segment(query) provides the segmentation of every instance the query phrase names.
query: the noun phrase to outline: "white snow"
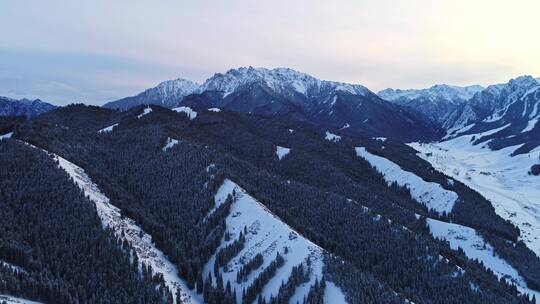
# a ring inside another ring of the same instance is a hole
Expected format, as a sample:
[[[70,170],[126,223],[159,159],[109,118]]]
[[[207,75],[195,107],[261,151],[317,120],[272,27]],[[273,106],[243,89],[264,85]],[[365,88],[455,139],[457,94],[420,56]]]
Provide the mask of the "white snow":
[[[341,130],[345,129],[350,128],[350,124],[349,123],[345,123],[340,129]]]
[[[231,69],[225,73],[218,73],[206,80],[204,84],[200,86],[199,92],[210,91],[219,91],[223,92],[227,95],[246,85],[256,82],[261,82],[267,85],[269,88],[278,93],[289,95],[293,93],[298,93],[305,96],[318,95],[325,91],[342,91],[358,95],[365,95],[369,90],[361,85],[349,84],[337,82],[321,80],[315,78],[307,74],[287,68],[277,68],[273,69],[245,67],[235,69]]]
[[[176,139],[168,137],[167,140],[166,144],[162,149],[162,151],[165,151],[173,147],[179,143],[180,141]]]
[[[108,133],[112,131],[114,131],[112,130],[120,124],[118,123],[116,123],[112,125],[102,129],[97,132],[100,133]]]
[[[25,299],[12,296],[8,295],[4,295],[0,294],[0,303],[15,304],[40,304],[40,302],[37,302]]]
[[[175,108],[172,109],[172,110],[180,113],[181,112],[186,114],[190,120],[192,120],[196,118],[197,114],[197,112],[193,110],[189,107],[183,106]]]
[[[221,112],[221,109],[219,108],[209,108],[208,111],[213,112]]]
[[[281,283],[287,281],[291,273],[292,267],[303,263],[306,267],[308,257],[311,262],[310,281],[297,287],[290,303],[301,302],[309,290],[310,286],[314,284],[315,279],[322,280],[323,258],[323,250],[318,246],[305,238],[283,222],[263,205],[230,180],[226,179],[215,195],[215,208],[211,210],[210,214],[225,201],[229,194],[234,198],[229,215],[226,219],[226,226],[231,238],[228,242],[223,239],[220,248],[235,241],[239,236],[240,232],[247,228],[246,241],[243,249],[228,263],[228,270],[220,269],[225,283],[230,280],[232,286],[236,289],[238,300],[240,300],[243,289],[251,285],[254,280],[275,258],[279,251],[284,258],[286,263],[277,270],[276,275],[263,287],[263,294],[267,301],[278,294]],[[262,266],[249,274],[244,282],[236,283],[237,272],[244,263],[259,253],[264,256],[264,262]],[[214,269],[215,253],[204,268],[205,277]],[[284,253],[287,246],[288,253]]]
[[[21,267],[4,261],[0,260],[0,265],[4,265],[2,266],[7,267],[15,271],[20,272],[26,273],[26,270]]]
[[[324,292],[324,296],[323,300],[325,304],[346,304],[347,302],[343,293],[340,288],[330,281],[326,281],[326,287]],[[291,302],[289,303],[293,303],[295,302]]]
[[[11,138],[13,134],[13,132],[11,132],[1,135],[0,136],[0,140]]]
[[[289,148],[278,146],[276,148],[276,154],[279,160],[280,160],[284,157],[289,154],[291,149]]]
[[[524,279],[519,275],[518,271],[502,258],[495,254],[494,249],[490,244],[485,241],[481,235],[471,228],[456,224],[444,222],[428,218],[427,221],[431,234],[436,238],[445,240],[449,242],[451,248],[455,250],[462,248],[466,256],[471,259],[481,261],[486,267],[490,269],[496,274],[498,278],[504,277],[508,281],[515,284],[520,292],[529,293],[531,297],[534,293],[538,299],[540,292],[529,289]]]
[[[144,112],[140,114],[136,117],[140,118],[143,117],[143,116],[148,114],[152,112],[152,108],[148,107],[144,109],[143,111]]]
[[[490,201],[498,215],[516,225],[521,231],[520,239],[535,253],[540,257],[540,200],[540,190],[538,177],[527,174],[531,166],[537,162],[540,154],[540,147],[526,154],[522,154],[511,157],[510,155],[518,146],[509,147],[496,151],[476,145],[472,145],[471,140],[474,135],[465,135],[451,140],[433,144],[411,143],[410,146],[420,152],[419,156],[431,163],[434,168],[457,180],[462,182],[482,195]]]
[[[415,200],[429,208],[441,213],[445,212],[450,213],[458,197],[457,193],[445,189],[438,183],[424,181],[423,179],[413,173],[403,170],[400,166],[389,160],[383,157],[378,156],[368,152],[364,147],[357,147],[355,149],[358,156],[364,158],[382,174],[389,185],[394,182],[409,189],[411,195]]]
[[[179,277],[177,267],[169,261],[162,251],[156,248],[152,241],[152,237],[146,233],[131,219],[122,214],[120,209],[110,204],[109,200],[92,181],[83,169],[61,157],[53,154],[58,161],[61,168],[65,170],[74,182],[95,205],[103,226],[111,228],[114,232],[116,236],[127,240],[134,248],[141,264],[143,262],[147,265],[151,265],[154,272],[162,274],[166,284],[175,298],[177,291],[181,291],[181,297],[184,303],[203,303],[201,296],[190,290],[182,279]]]
[[[294,129],[288,129],[288,132],[292,134],[294,131]]]
[[[536,125],[538,122],[540,118],[540,117],[537,117],[537,118],[529,120],[528,125],[520,132],[522,133],[531,131]]]
[[[341,136],[331,133],[328,131],[326,131],[325,135],[325,139],[329,141],[335,142],[339,142],[341,140]]]
[[[374,137],[373,139],[378,141],[385,142],[387,139],[388,138],[382,137]]]

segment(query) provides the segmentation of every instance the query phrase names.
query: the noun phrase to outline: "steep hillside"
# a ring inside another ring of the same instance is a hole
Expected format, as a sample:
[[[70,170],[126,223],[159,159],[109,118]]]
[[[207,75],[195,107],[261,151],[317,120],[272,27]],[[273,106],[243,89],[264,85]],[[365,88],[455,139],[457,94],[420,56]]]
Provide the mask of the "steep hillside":
[[[50,119],[33,120],[19,126],[13,135],[59,155],[80,167],[123,216],[142,230],[142,240],[152,237],[153,244],[178,270],[178,277],[185,282],[186,293],[210,303],[232,303],[237,299],[292,302],[305,296],[309,303],[333,303],[334,296],[351,303],[402,303],[406,301],[444,303],[516,303],[526,300],[510,278],[501,281],[483,265],[470,259],[466,253],[434,238],[428,226],[427,219],[459,224],[476,230],[487,239],[495,252],[519,273],[527,285],[535,283],[536,260],[513,260],[499,252],[512,252],[518,256],[527,256],[526,248],[509,246],[519,237],[519,231],[498,217],[479,200],[474,201],[458,180],[450,189],[446,182],[438,185],[459,195],[449,214],[433,212],[426,208],[434,201],[418,201],[408,188],[389,183],[365,160],[357,156],[354,147],[366,146],[369,151],[411,149],[400,144],[347,134],[345,129],[325,129],[311,123],[279,117],[260,116],[224,111],[194,109],[178,112],[156,106],[133,108],[130,112],[97,111],[91,107],[73,106],[49,115]],[[480,212],[486,215],[473,226],[470,215]],[[422,177],[434,182],[440,177],[417,172]],[[397,154],[413,157],[423,163],[421,159],[407,152]],[[115,124],[109,132],[97,132]],[[87,117],[105,117],[93,120]]]

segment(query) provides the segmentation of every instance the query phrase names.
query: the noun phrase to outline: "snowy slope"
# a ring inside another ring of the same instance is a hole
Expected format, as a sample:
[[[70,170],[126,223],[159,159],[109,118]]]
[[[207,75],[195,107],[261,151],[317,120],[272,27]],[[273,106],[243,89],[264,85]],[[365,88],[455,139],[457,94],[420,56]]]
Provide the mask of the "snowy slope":
[[[220,248],[237,240],[241,231],[247,228],[246,241],[244,247],[228,264],[227,271],[222,267],[220,269],[224,282],[230,281],[237,294],[239,302],[243,289],[251,285],[256,277],[273,261],[278,252],[285,258],[285,264],[278,269],[276,275],[264,286],[263,295],[267,301],[273,296],[277,295],[282,281],[287,281],[291,273],[292,267],[303,263],[306,267],[308,257],[311,263],[310,276],[310,281],[298,286],[290,302],[295,304],[297,300],[301,302],[308,292],[311,285],[318,279],[322,279],[323,259],[323,250],[319,247],[299,234],[269,211],[266,207],[248,194],[240,187],[232,181],[227,179],[218,190],[215,196],[216,208],[224,202],[228,195],[234,196],[229,216],[226,219],[226,226],[231,238],[228,242],[223,239]],[[264,260],[263,265],[249,274],[245,281],[240,283],[236,283],[237,273],[243,264],[259,253],[263,254]],[[215,259],[215,254],[206,265],[204,270],[205,278],[212,271]]]
[[[472,145],[471,140],[474,135],[466,135],[454,139],[438,143],[425,144],[419,143],[413,143],[409,145],[420,152],[419,156],[432,164],[434,168],[460,181],[477,191],[490,201],[495,208],[496,213],[503,218],[509,220],[521,230],[520,239],[534,252],[540,256],[540,203],[538,199],[540,195],[539,178],[528,174],[530,167],[537,162],[540,154],[540,148],[537,148],[526,154],[522,154],[511,157],[510,155],[517,147],[509,147],[496,151],[492,151],[484,145]]]
[[[116,123],[112,125],[99,130],[98,133],[108,133],[112,131],[114,131],[112,130],[120,124],[118,123]]]
[[[116,236],[126,240],[133,246],[140,262],[147,265],[151,265],[154,272],[162,274],[166,284],[173,294],[174,299],[178,291],[181,292],[181,297],[184,303],[202,303],[201,297],[187,287],[184,281],[179,277],[177,267],[169,261],[167,257],[153,244],[152,237],[146,233],[132,220],[121,214],[121,210],[111,204],[108,197],[103,194],[98,187],[90,178],[83,169],[61,157],[53,154],[60,167],[65,170],[75,183],[91,201],[95,203],[98,215],[102,222],[103,227],[108,227],[113,230]]]
[[[347,92],[351,94],[365,95],[369,90],[361,85],[357,85],[330,81],[319,80],[307,74],[287,68],[277,68],[273,69],[245,67],[235,69],[231,69],[225,73],[218,73],[206,80],[204,84],[200,87],[199,91],[219,91],[224,92],[225,97],[240,88],[253,83],[258,82],[263,83],[276,92],[287,95],[294,91],[307,97],[317,95],[323,90],[329,89]]]
[[[459,196],[454,192],[447,190],[437,183],[424,181],[423,179],[413,173],[404,170],[398,165],[387,159],[370,153],[363,147],[355,148],[357,155],[365,159],[383,175],[388,184],[395,182],[399,185],[407,187],[410,191],[411,195],[415,200],[429,208],[441,213],[445,212],[449,214]]]
[[[445,240],[449,242],[451,248],[455,250],[461,247],[469,259],[481,261],[486,267],[490,269],[500,278],[502,277],[515,284],[520,292],[527,293],[531,296],[536,294],[536,298],[540,299],[540,292],[529,289],[524,279],[519,275],[518,271],[503,259],[494,253],[494,249],[489,243],[484,240],[482,236],[473,229],[468,227],[456,224],[444,222],[428,218],[427,221],[431,234],[436,238]]]

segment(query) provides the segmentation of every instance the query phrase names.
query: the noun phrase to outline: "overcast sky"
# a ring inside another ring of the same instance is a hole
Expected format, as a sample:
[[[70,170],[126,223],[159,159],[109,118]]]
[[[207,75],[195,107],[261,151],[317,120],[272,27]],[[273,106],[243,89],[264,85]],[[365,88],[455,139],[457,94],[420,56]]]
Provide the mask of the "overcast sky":
[[[499,83],[523,74],[540,76],[539,1],[535,0],[376,0],[329,1],[325,0],[228,0],[92,0],[0,0],[0,95],[18,98],[39,98],[58,104],[81,102],[96,104],[135,94],[164,80],[180,77],[200,82],[215,73],[241,66],[288,67],[308,73],[318,78],[363,84],[375,91],[388,87],[405,88],[420,88],[442,83],[462,85]]]

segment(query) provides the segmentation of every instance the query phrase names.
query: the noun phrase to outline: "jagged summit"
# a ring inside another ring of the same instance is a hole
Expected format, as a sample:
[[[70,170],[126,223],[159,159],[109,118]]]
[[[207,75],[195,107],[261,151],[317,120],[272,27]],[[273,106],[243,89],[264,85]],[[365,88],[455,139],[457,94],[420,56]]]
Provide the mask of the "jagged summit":
[[[294,91],[306,96],[314,96],[320,93],[321,90],[332,89],[348,92],[354,94],[363,95],[370,91],[363,86],[338,82],[320,80],[308,74],[291,69],[282,67],[272,69],[248,67],[239,67],[241,68],[231,69],[224,73],[217,73],[205,81],[200,90],[201,92],[208,91],[219,91],[223,92],[227,95],[246,85],[258,82],[263,83],[274,91],[281,93],[288,91]]]

